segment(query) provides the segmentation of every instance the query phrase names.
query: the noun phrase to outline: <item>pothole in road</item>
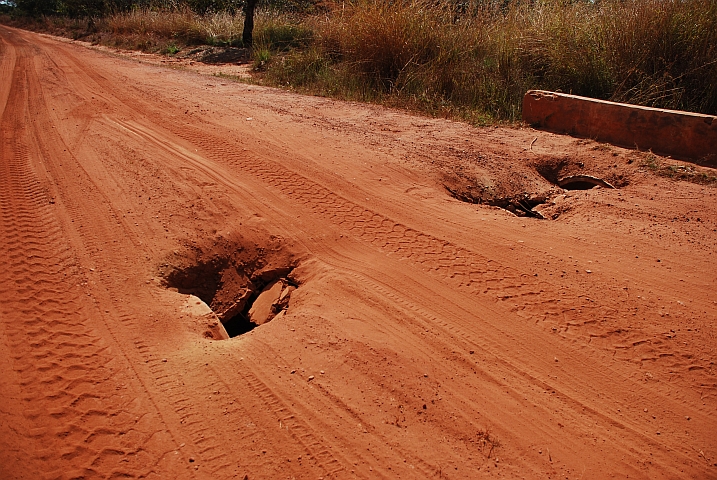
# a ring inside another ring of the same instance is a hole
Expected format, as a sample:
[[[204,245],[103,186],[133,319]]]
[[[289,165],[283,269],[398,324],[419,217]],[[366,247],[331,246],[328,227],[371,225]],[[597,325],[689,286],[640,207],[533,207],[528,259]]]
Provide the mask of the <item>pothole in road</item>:
[[[273,280],[266,284],[262,281],[254,281],[255,290],[247,289],[248,292],[252,292],[244,304],[243,308],[234,315],[222,321],[229,336],[234,337],[248,332],[261,325],[267,323],[285,312],[288,307],[291,294],[298,286],[288,275]]]
[[[451,196],[463,202],[498,207],[520,217],[546,218],[555,219],[574,208],[577,202],[568,199],[584,198],[579,194],[568,194],[567,190],[587,190],[595,188],[618,189],[628,185],[635,169],[630,165],[633,160],[607,155],[604,151],[582,157],[545,155],[524,159],[516,158],[514,163],[505,163],[504,159],[453,165],[441,172],[441,182]]]
[[[535,171],[546,180],[553,184],[565,190],[587,190],[597,187],[608,188],[613,189],[617,186],[623,186],[628,183],[624,176],[616,173],[612,174],[615,179],[610,179],[613,183],[598,176],[584,173],[585,164],[568,158],[544,158],[534,163]]]
[[[292,276],[294,266],[290,255],[275,246],[265,249],[249,243],[218,242],[209,249],[193,248],[185,255],[175,254],[171,261],[160,266],[160,273],[167,288],[176,289],[179,293],[193,295],[202,300],[212,311],[221,322],[228,336],[235,337],[244,334],[281,316],[288,308],[291,295],[299,285]],[[211,331],[206,331],[205,336],[217,338]]]
[[[544,219],[543,215],[539,212],[532,209],[546,202],[547,198],[543,196],[537,196],[526,193],[511,197],[493,199],[486,203],[492,206],[496,206],[504,209],[518,216],[525,217],[530,217]]]
[[[544,194],[533,194],[526,192],[511,196],[499,197],[490,197],[484,198],[483,194],[474,195],[470,188],[466,188],[461,191],[454,189],[447,185],[443,185],[455,199],[469,203],[489,205],[501,208],[521,217],[530,217],[542,219],[545,217],[539,212],[534,210],[534,208],[546,202],[549,197]]]
[[[597,186],[601,187],[614,189],[615,187],[601,178],[589,175],[570,175],[557,180],[557,185],[566,190],[586,190],[591,189]]]

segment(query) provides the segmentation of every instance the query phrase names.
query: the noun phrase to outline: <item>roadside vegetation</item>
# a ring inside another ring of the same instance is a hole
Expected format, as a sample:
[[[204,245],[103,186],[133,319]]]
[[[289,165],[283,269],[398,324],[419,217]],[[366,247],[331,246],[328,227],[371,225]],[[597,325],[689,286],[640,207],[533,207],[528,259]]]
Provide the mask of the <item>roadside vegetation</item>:
[[[713,0],[412,0],[294,1],[274,2],[266,0],[256,14],[252,51],[257,82],[343,99],[377,102],[439,116],[461,118],[477,124],[519,121],[522,97],[529,88],[545,89],[649,106],[717,114],[717,3]],[[18,8],[4,19],[17,25],[109,45],[173,54],[188,46],[201,44],[241,48],[244,21],[243,2],[202,2],[132,5],[126,8],[113,7],[114,14],[70,15],[53,12],[21,16]]]
[[[646,153],[642,152],[643,158],[639,165],[647,168],[654,174],[676,180],[682,180],[704,185],[717,186],[717,176],[713,173],[713,169],[694,165],[670,159],[665,159],[655,155],[650,152]]]

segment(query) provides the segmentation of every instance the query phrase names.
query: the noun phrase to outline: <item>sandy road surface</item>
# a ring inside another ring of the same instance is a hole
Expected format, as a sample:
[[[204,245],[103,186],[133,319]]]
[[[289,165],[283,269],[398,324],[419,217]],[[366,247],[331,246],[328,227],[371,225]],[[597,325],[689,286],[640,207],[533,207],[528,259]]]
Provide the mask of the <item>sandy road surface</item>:
[[[307,97],[134,62],[42,36],[0,26],[0,477],[5,478],[511,478],[717,478],[717,386],[715,362],[717,303],[717,189],[653,176],[633,152],[528,130],[476,129],[458,123],[415,117],[380,108]],[[286,310],[269,323],[229,340],[217,340],[217,319],[193,293],[222,315],[278,277],[295,286]],[[444,183],[453,189],[546,194],[545,220],[517,217],[499,208],[461,202],[447,194]],[[547,179],[577,170],[611,179],[619,188],[561,192]]]

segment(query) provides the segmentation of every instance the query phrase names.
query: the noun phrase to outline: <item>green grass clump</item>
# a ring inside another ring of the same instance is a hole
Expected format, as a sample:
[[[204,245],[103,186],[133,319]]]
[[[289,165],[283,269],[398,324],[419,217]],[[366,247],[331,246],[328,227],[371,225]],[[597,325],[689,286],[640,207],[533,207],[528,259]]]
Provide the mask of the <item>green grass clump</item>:
[[[174,44],[169,44],[163,49],[162,53],[169,55],[173,55],[177,54],[180,50],[180,48]]]
[[[682,164],[672,160],[662,159],[650,152],[646,152],[640,163],[643,167],[648,168],[651,172],[657,175],[675,180],[681,180],[704,185],[717,186],[717,176],[715,176],[712,169],[697,166],[689,164]]]

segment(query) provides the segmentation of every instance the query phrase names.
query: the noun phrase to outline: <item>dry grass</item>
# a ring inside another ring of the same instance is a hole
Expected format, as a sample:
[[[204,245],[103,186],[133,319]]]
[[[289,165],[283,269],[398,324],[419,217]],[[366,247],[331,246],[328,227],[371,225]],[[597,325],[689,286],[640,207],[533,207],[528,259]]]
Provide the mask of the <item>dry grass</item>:
[[[489,459],[495,448],[500,447],[501,444],[494,435],[493,435],[486,429],[484,430],[482,429],[477,432],[476,437],[476,442],[479,448],[484,455]]]
[[[462,3],[466,7],[456,11],[455,3],[418,0],[398,2],[358,0],[333,7],[328,14],[308,20],[316,37],[309,49],[294,52],[269,67],[269,80],[315,93],[403,105],[437,115],[460,116],[476,122],[519,119],[522,94],[532,87],[660,107],[717,113],[717,2],[710,0],[604,0],[598,3],[553,0],[514,2],[504,8],[489,2]]]
[[[24,17],[13,19],[6,17],[3,21],[20,27],[93,42],[106,45],[153,52],[172,53],[187,46],[202,45],[242,47],[243,15],[223,12],[200,15],[187,7],[162,10],[140,9],[99,18],[71,18],[55,16],[47,16],[35,19]],[[305,46],[313,33],[301,23],[298,15],[273,11],[259,11],[256,16],[254,37],[258,49],[268,49],[274,53]]]
[[[200,16],[187,9],[177,11],[161,11],[139,10],[111,16],[105,19],[108,33],[115,38],[169,39],[182,44],[190,44],[235,45],[240,44],[243,27],[243,19],[235,15],[224,13]]]

